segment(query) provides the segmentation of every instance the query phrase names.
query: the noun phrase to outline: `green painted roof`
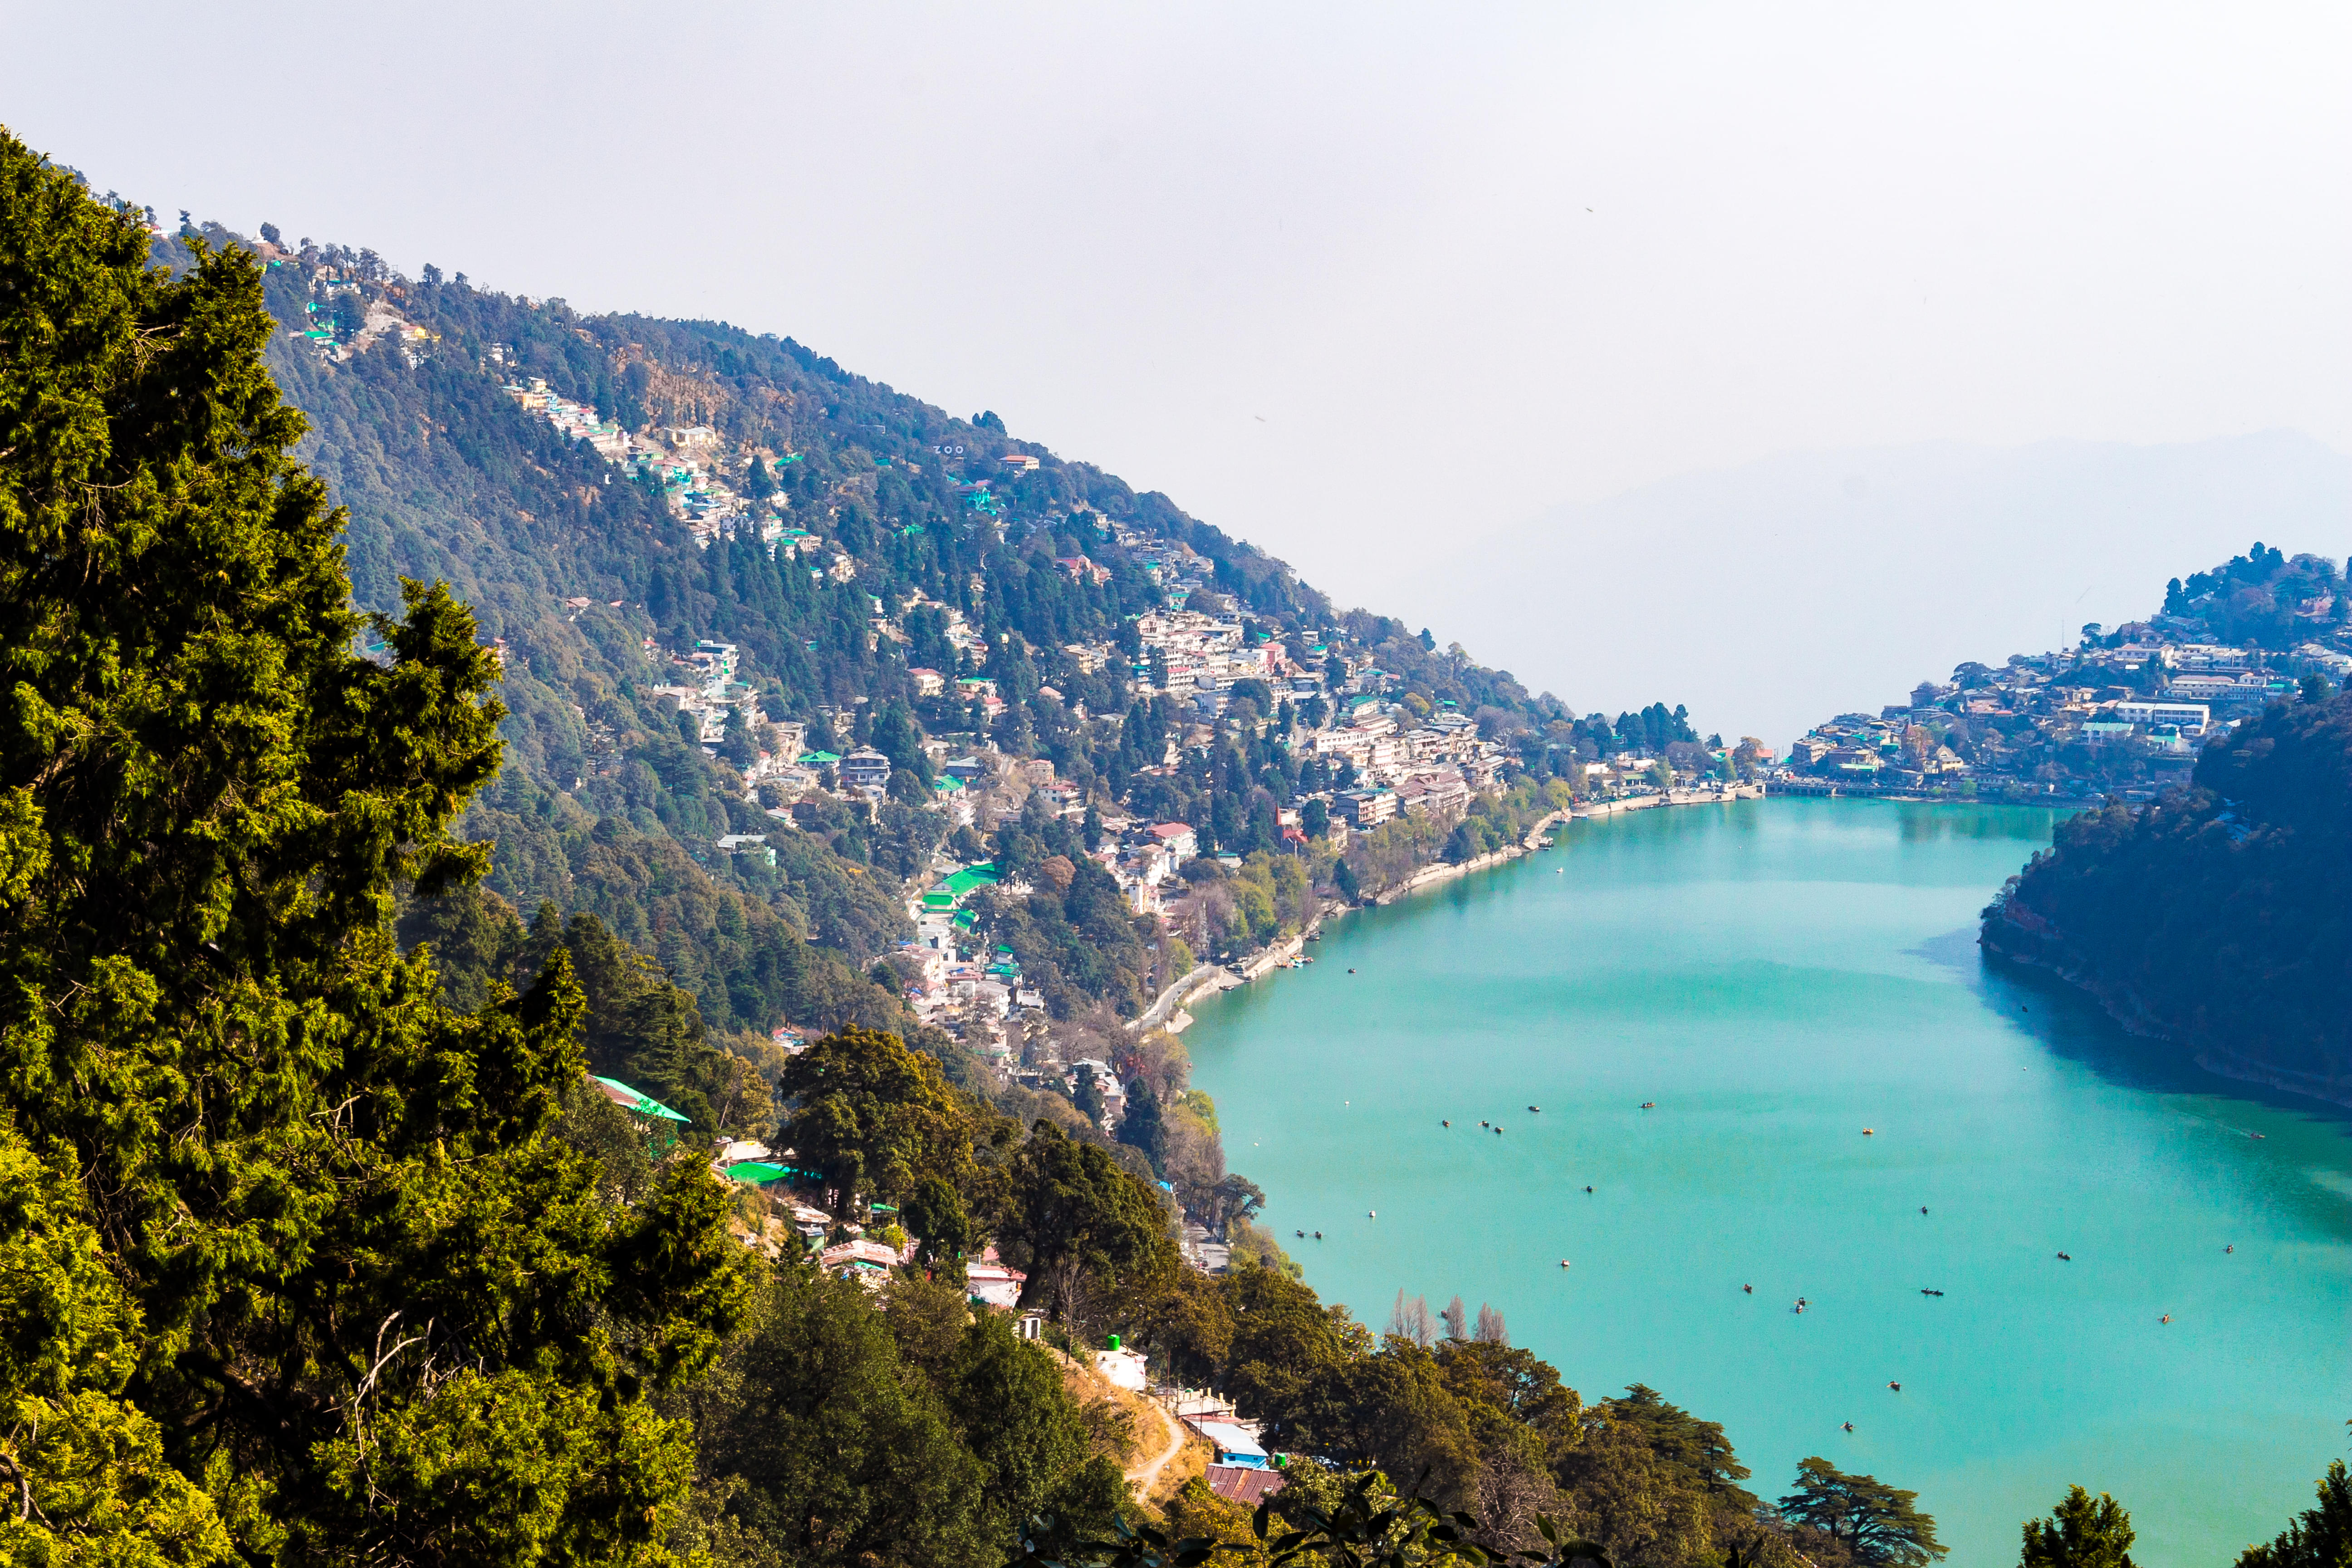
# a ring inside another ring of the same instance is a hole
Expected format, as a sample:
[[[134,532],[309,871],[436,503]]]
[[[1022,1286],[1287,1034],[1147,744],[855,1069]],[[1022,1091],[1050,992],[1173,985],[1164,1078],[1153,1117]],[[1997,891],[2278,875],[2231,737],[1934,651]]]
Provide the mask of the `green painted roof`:
[[[804,1171],[790,1166],[766,1162],[739,1162],[728,1167],[726,1173],[730,1180],[761,1185],[796,1177],[817,1178],[817,1173]]]
[[[635,1102],[616,1101],[634,1113],[683,1123],[689,1121],[689,1118],[653,1100],[633,1087],[615,1079],[599,1076],[596,1080],[609,1089],[635,1098]]]
[[[995,885],[1000,880],[992,862],[982,862],[965,867],[948,877],[938,888],[959,900],[979,888]]]
[[[829,765],[838,763],[842,759],[839,754],[823,751],[812,751],[802,754],[798,761],[804,764]]]

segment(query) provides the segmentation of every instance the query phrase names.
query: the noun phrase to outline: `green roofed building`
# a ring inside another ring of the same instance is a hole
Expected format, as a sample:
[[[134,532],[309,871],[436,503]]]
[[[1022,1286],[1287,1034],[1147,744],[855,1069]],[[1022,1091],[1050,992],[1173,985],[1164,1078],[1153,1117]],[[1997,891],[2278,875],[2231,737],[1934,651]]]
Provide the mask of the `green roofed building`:
[[[614,1079],[591,1075],[606,1098],[625,1111],[646,1118],[687,1123],[689,1118],[643,1094],[632,1087]]]
[[[798,760],[800,764],[809,766],[829,766],[837,764],[843,760],[839,754],[823,751],[812,751],[803,753]]]
[[[729,1180],[761,1186],[793,1180],[814,1181],[821,1179],[819,1173],[773,1163],[745,1161],[728,1165],[726,1175]]]
[[[948,877],[939,886],[938,890],[945,891],[954,900],[959,901],[980,888],[996,885],[999,879],[996,868],[990,861],[965,867]]]

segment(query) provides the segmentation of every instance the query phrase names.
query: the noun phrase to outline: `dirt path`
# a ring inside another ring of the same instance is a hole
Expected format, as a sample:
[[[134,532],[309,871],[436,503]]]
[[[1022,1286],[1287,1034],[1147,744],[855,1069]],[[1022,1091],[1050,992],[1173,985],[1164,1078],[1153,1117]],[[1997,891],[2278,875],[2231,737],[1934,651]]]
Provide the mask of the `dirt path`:
[[[1168,1441],[1165,1449],[1147,1465],[1127,1471],[1127,1479],[1135,1485],[1139,1498],[1148,1499],[1166,1466],[1183,1450],[1184,1430],[1158,1403],[1147,1400],[1147,1404],[1167,1430]]]

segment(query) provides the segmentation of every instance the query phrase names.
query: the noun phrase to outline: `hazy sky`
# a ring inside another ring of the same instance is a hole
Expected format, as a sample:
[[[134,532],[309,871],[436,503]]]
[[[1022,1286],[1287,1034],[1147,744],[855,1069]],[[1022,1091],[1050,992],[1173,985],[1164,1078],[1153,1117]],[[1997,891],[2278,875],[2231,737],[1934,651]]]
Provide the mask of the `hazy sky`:
[[[157,208],[374,247],[410,272],[429,259],[494,288],[788,332],[853,368],[963,414],[992,406],[1018,435],[1096,461],[1281,554],[1342,597],[1373,591],[1387,550],[1463,551],[1477,535],[1664,477],[1789,450],[1935,440],[2173,442],[2288,426],[2352,450],[2352,9],[2341,5],[1272,6],[795,5],[123,7],[0,0],[0,117],[37,146]]]

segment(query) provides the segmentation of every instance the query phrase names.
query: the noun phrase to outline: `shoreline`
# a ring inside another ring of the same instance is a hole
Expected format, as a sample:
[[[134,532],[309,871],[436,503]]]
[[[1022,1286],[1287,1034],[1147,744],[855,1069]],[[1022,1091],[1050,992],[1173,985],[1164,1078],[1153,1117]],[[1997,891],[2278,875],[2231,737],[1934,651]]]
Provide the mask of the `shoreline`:
[[[2093,1000],[2109,1018],[2129,1034],[2176,1047],[2197,1068],[2221,1079],[2251,1084],[2341,1108],[2352,1108],[2352,1085],[2316,1074],[2274,1066],[2225,1047],[2184,1038],[2126,988],[2110,984],[2073,963],[2003,939],[2015,933],[2051,947],[2056,944],[2004,916],[1987,921],[1979,927],[1979,947],[2000,960],[2046,974]]]
[[[1426,867],[1357,905],[1328,900],[1299,932],[1274,942],[1234,964],[1202,964],[1162,992],[1128,1028],[1136,1034],[1164,1026],[1171,1034],[1181,1034],[1193,1020],[1186,1006],[1209,994],[1235,989],[1261,977],[1301,952],[1307,942],[1318,933],[1324,921],[1360,908],[1386,907],[1413,893],[1510,862],[1536,851],[1546,834],[1565,822],[1607,817],[1668,806],[1710,805],[1766,798],[1767,789],[1760,784],[1670,791],[1665,794],[1577,804],[1542,817],[1517,843],[1461,863],[1439,863]]]
[[[1383,889],[1368,902],[1382,908],[1412,893],[1481,870],[1506,864],[1535,850],[1545,833],[1564,821],[1596,819],[1669,806],[1720,804],[1737,800],[1765,798],[1765,787],[1759,784],[1733,784],[1718,788],[1670,790],[1664,794],[1577,804],[1544,817],[1517,844],[1458,864],[1438,864],[1424,868],[1403,881]]]

